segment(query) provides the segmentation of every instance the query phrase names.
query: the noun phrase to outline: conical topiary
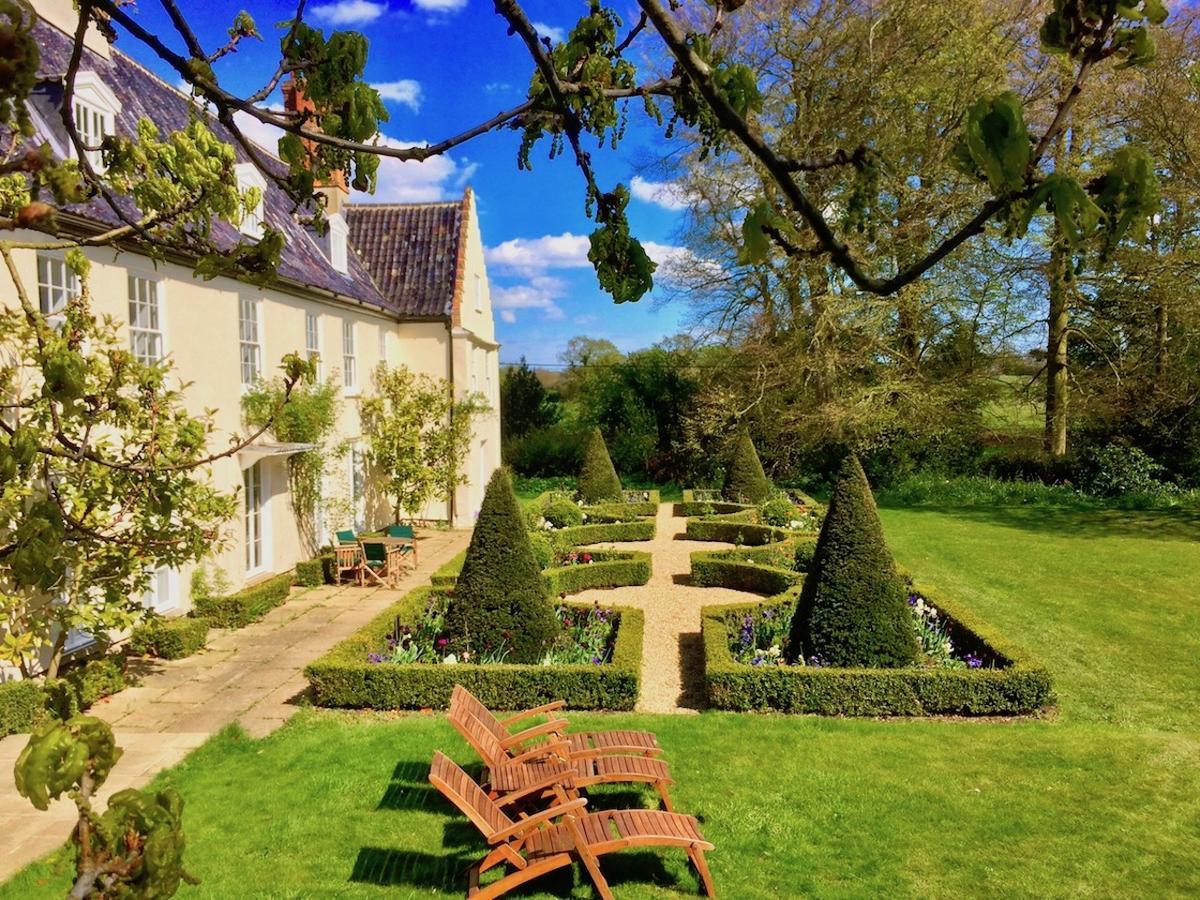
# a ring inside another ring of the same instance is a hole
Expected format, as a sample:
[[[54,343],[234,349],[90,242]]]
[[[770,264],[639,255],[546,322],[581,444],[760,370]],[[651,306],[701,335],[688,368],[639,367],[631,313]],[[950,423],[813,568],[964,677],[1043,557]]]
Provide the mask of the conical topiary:
[[[769,499],[772,492],[772,485],[765,473],[753,442],[748,431],[743,430],[736,441],[726,472],[723,490],[724,498],[731,501],[757,504]]]
[[[913,662],[918,650],[906,601],[906,590],[887,547],[871,490],[858,458],[851,454],[842,465],[804,582],[791,629],[789,656],[815,656],[825,665],[857,667],[901,667]]]
[[[462,569],[452,594],[445,617],[445,626],[453,648],[471,651],[475,656],[504,647],[509,651],[506,662],[521,663],[538,663],[558,631],[558,626],[507,469],[500,468],[494,473],[488,485]]]
[[[600,429],[597,427],[592,430],[584,451],[583,462],[578,480],[578,491],[582,499],[587,503],[597,503],[609,501],[620,501],[623,495],[620,480],[612,462]]]

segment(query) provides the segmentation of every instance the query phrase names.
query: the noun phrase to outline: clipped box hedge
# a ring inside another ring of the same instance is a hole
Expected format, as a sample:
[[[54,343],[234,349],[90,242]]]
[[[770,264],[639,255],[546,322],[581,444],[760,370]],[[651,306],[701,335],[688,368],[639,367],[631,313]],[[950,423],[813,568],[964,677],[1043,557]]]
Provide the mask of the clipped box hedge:
[[[764,564],[748,559],[729,558],[729,551],[713,551],[699,551],[691,553],[691,580],[694,585],[702,587],[720,587],[768,596],[781,594],[802,581],[803,574],[789,569]]]
[[[192,616],[207,619],[213,627],[239,628],[259,620],[268,612],[286,600],[292,587],[293,573],[287,572],[233,594],[220,597],[196,598]]]
[[[30,679],[0,683],[0,738],[11,734],[31,731],[45,708],[46,695],[41,684]]]
[[[319,556],[313,559],[299,562],[295,565],[294,580],[295,585],[306,587],[316,587],[326,583],[327,579],[327,572],[329,567],[326,563],[326,557],[332,560],[332,554]]]
[[[725,515],[751,512],[757,508],[751,505],[721,501],[698,501],[687,499],[693,492],[684,490],[683,494],[685,499],[674,506],[674,512],[675,516],[690,518],[708,515]]]
[[[689,540],[739,544],[749,546],[760,546],[787,540],[796,536],[794,532],[781,528],[754,523],[736,513],[736,515],[702,519],[692,518],[687,521],[686,535]]]
[[[641,552],[595,551],[591,553],[592,563],[550,568],[543,572],[551,596],[576,593],[584,590],[643,585],[649,581],[652,570],[650,553]]]
[[[193,654],[205,646],[210,628],[209,620],[201,617],[179,617],[168,619],[156,619],[135,628],[130,638],[130,648],[136,653],[169,660],[184,658]]]
[[[640,610],[616,607],[617,631],[612,661],[604,665],[472,665],[370,663],[366,656],[384,646],[396,623],[410,621],[421,614],[432,586],[414,589],[364,627],[305,668],[315,705],[326,707],[386,709],[446,708],[454,684],[464,685],[489,706],[498,709],[522,709],[561,699],[572,709],[633,710],[639,689],[644,619]]]
[[[844,716],[1010,715],[1033,713],[1054,701],[1049,672],[963,606],[918,584],[914,588],[933,604],[948,623],[950,635],[959,651],[976,653],[993,667],[968,669],[913,668],[901,669],[857,669],[798,666],[752,666],[734,661],[729,640],[738,618],[760,604],[740,604],[702,608],[706,695],[710,708],[740,711],[762,710]],[[798,589],[793,587],[777,601],[794,598]]]
[[[553,540],[563,546],[580,546],[599,543],[611,543],[648,541],[654,539],[656,531],[655,519],[630,522],[595,524],[588,524],[561,529],[552,533]]]
[[[553,596],[590,589],[643,585],[648,582],[651,574],[651,555],[645,552],[597,550],[590,552],[594,562],[588,564],[549,568],[543,571],[543,577],[546,581],[548,595]],[[466,550],[447,562],[431,576],[431,586],[444,590],[453,588],[464,561]]]

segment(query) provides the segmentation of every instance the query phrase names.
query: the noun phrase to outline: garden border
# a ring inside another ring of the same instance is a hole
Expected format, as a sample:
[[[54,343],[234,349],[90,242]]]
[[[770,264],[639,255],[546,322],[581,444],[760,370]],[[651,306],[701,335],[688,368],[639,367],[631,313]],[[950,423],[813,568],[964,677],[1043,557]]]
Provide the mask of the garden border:
[[[454,684],[466,685],[483,703],[498,709],[522,709],[561,699],[572,709],[632,710],[637,701],[640,684],[644,616],[640,610],[624,607],[612,607],[618,618],[612,661],[602,665],[535,665],[521,664],[471,665],[370,663],[366,655],[383,645],[397,621],[417,616],[434,586],[417,587],[304,669],[316,706],[346,708],[397,709],[446,708]],[[590,609],[586,604],[568,604],[579,609]]]
[[[709,708],[739,711],[769,711],[849,716],[1023,715],[1034,713],[1054,702],[1050,671],[969,610],[924,585],[914,584],[913,588],[939,610],[958,648],[994,660],[1000,668],[958,669],[881,669],[792,666],[753,666],[736,662],[730,650],[729,618],[759,608],[763,602],[708,606],[701,608],[705,694]],[[799,596],[799,584],[768,600],[767,604],[786,602]]]
[[[652,575],[652,556],[646,551],[597,550],[592,552],[596,560],[589,564],[551,567],[542,571],[549,597],[591,589],[601,589],[645,585]],[[465,549],[449,560],[433,573],[430,579],[432,587],[445,590],[454,588],[466,556]]]

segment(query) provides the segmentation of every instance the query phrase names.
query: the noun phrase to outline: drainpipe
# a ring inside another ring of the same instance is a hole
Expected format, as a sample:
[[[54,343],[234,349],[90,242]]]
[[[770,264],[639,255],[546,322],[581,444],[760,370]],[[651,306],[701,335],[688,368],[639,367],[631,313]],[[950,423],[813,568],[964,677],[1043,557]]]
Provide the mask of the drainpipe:
[[[454,400],[456,399],[455,382],[454,347],[454,330],[453,315],[449,315],[446,321],[446,326],[448,341],[448,370],[452,401],[449,415],[452,426],[454,419]],[[449,525],[453,528],[456,515],[456,503],[457,485],[448,496],[448,505]]]

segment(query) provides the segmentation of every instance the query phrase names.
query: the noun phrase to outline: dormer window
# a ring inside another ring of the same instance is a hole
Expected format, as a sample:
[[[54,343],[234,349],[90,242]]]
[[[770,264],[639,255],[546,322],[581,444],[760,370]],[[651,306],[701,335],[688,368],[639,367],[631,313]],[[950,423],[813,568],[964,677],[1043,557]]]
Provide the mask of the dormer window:
[[[327,222],[328,227],[326,239],[327,256],[332,267],[341,274],[346,274],[348,270],[348,251],[347,246],[349,227],[339,212],[328,217]]]
[[[257,189],[257,203],[245,212],[239,228],[243,235],[256,239],[261,238],[264,230],[264,201],[266,189],[266,182],[261,172],[251,163],[240,163],[235,166],[235,175],[239,192],[244,193],[251,189]]]
[[[80,139],[85,146],[85,155],[94,170],[103,172],[103,162],[99,146],[105,137],[116,133],[116,119],[122,108],[120,101],[95,72],[85,71],[77,74],[74,82],[73,109],[75,127]]]

